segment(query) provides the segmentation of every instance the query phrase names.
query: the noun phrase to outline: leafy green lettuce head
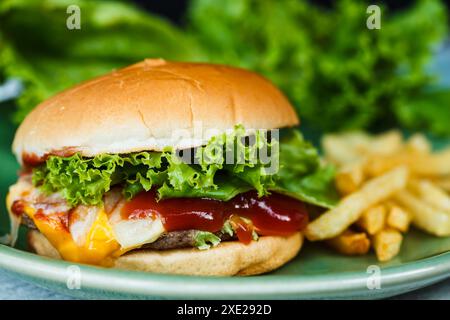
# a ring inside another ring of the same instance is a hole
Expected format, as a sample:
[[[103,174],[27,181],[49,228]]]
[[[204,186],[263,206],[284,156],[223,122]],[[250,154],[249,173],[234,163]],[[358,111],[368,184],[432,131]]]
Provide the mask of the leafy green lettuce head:
[[[332,182],[334,174],[332,168],[322,166],[316,150],[296,131],[292,131],[281,142],[261,131],[256,131],[250,140],[242,126],[236,126],[234,131],[215,136],[205,145],[192,150],[192,156],[186,157],[176,150],[168,149],[161,152],[141,152],[122,155],[112,154],[101,154],[89,159],[78,154],[68,157],[50,156],[44,164],[33,169],[33,183],[47,193],[59,192],[73,207],[79,204],[97,205],[102,202],[104,194],[115,186],[121,186],[124,197],[130,199],[140,192],[155,188],[159,199],[179,197],[203,197],[226,201],[241,193],[251,190],[256,190],[259,196],[265,196],[274,191],[286,194],[306,202],[325,207],[331,207],[337,198]],[[270,153],[270,163],[259,157],[263,150]]]
[[[0,4],[0,83],[6,79],[21,79],[24,89],[16,101],[17,109],[14,115],[15,122],[19,124],[36,105],[55,94],[78,83],[109,72],[115,69],[132,64],[149,57],[163,57],[168,60],[183,61],[196,61],[203,60],[201,51],[197,43],[179,28],[163,18],[138,8],[130,1],[104,0],[100,1],[82,0],[1,0]],[[70,15],[67,11],[69,6],[79,6],[81,14],[81,30],[67,30],[66,21]]]
[[[445,120],[449,119],[450,107],[445,97],[449,95],[447,87],[436,92],[436,75],[446,76],[443,66],[445,50],[442,55],[440,67],[433,69],[426,65],[438,44],[448,36],[448,11],[443,0],[420,0],[404,2],[403,10],[392,10],[381,4],[381,30],[369,30],[365,23],[370,16],[366,8],[375,1],[348,0],[328,1],[329,5],[326,9],[316,1],[296,0],[261,1],[257,0],[214,1],[210,0],[191,0],[188,9],[189,30],[202,45],[208,57],[208,61],[243,67],[265,75],[284,91],[298,109],[299,116],[312,128],[330,131],[367,128],[372,129],[399,125],[410,129],[430,131],[437,134],[450,135],[450,127]]]

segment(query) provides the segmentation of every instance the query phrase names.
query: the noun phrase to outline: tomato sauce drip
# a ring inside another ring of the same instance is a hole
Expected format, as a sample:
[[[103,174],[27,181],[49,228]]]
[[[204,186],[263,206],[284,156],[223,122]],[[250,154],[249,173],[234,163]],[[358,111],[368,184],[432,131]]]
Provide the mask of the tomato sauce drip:
[[[18,217],[22,216],[25,212],[25,202],[21,200],[16,200],[12,203],[11,208],[11,212]]]
[[[230,201],[233,208],[233,214],[250,219],[260,235],[290,235],[305,228],[308,222],[308,214],[304,203],[295,199],[279,194],[274,193],[268,196],[259,198],[256,192],[252,191],[237,196]]]
[[[225,221],[230,218],[239,240],[248,244],[252,239],[252,233],[255,229],[259,235],[276,235],[287,236],[305,228],[308,222],[308,216],[305,206],[302,202],[283,195],[274,193],[268,196],[258,198],[257,193],[253,191],[241,194],[227,202],[204,198],[181,198],[167,199],[157,202],[155,191],[141,193],[125,204],[121,211],[122,217],[126,219],[135,219],[160,216],[166,231],[176,231],[193,229],[212,232],[220,231]],[[250,219],[250,225],[240,217]]]
[[[23,153],[22,156],[22,160],[23,164],[27,167],[35,167],[40,165],[44,163],[48,158],[49,157],[45,155],[41,157],[40,157],[33,153]]]
[[[225,202],[209,199],[187,198],[180,198],[168,199],[156,202],[156,194],[153,190],[149,192],[142,192],[130,201],[126,203],[121,212],[123,219],[132,219],[159,216],[162,220],[164,226],[167,231],[171,231],[195,229],[204,231],[215,232],[220,231],[226,218],[226,207]]]
[[[59,230],[67,232],[69,232],[69,226],[68,228],[69,220],[68,222],[69,216],[67,213],[56,213],[48,215],[46,215],[42,209],[39,209],[34,216],[34,219],[44,221],[49,225],[50,225],[53,230]]]
[[[230,218],[231,223],[238,239],[241,242],[245,244],[249,244],[253,239],[253,235],[254,227],[253,225],[248,223],[243,219],[240,217],[236,215],[232,215]]]
[[[66,147],[60,150],[55,150],[45,154],[43,156],[39,156],[34,153],[23,153],[22,156],[22,161],[25,167],[36,167],[45,163],[50,156],[67,157],[69,157],[73,155],[77,152],[77,149],[73,147]]]

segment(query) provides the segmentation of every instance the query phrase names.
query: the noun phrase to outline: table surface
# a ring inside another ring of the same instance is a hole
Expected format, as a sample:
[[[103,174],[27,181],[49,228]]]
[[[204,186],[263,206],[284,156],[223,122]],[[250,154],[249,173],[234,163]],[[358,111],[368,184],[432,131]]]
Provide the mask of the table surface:
[[[26,282],[17,278],[12,277],[0,270],[0,300],[63,300],[72,299],[72,298],[64,295],[58,294]],[[450,300],[450,278],[437,284],[402,295],[393,298],[396,299],[409,299],[414,300],[418,299],[429,300]]]

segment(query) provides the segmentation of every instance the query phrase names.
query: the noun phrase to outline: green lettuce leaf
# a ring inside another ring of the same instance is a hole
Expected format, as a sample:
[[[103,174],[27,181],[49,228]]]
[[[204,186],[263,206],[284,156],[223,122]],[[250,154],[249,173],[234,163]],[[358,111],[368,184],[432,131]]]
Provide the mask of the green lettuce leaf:
[[[192,188],[184,190],[174,190],[165,184],[158,189],[158,193],[161,199],[168,198],[190,197],[195,198],[202,198],[200,197],[215,199],[223,201],[229,200],[235,197],[236,195],[252,190],[252,186],[235,177],[231,176],[226,177],[222,176],[216,179],[217,188],[198,189]]]
[[[229,221],[231,220],[226,220],[223,225],[221,231],[222,234],[226,234],[232,237],[235,235],[235,230],[234,230],[231,222]],[[252,230],[252,237],[253,241],[257,241],[259,240],[259,236],[257,232],[254,230]],[[248,224],[252,224],[252,222],[251,220],[244,217],[239,217],[243,220]]]
[[[213,233],[204,231],[199,231],[196,233],[195,240],[195,245],[198,249],[203,250],[209,249],[209,248],[217,246],[221,241],[221,239]]]
[[[450,135],[450,128],[449,124],[450,114],[450,88],[442,89],[436,90],[431,90],[427,92],[420,93],[410,102],[406,105],[401,105],[396,109],[396,113],[399,118],[408,128],[415,128],[425,131],[428,129],[436,135]]]
[[[222,200],[228,200],[240,193],[255,189],[262,195],[268,194],[268,188],[273,186],[273,179],[267,177],[264,173],[264,164],[256,162],[249,156],[255,150],[269,144],[260,137],[257,145],[245,145],[243,141],[246,133],[243,127],[237,125],[234,131],[212,138],[207,145],[197,148],[194,164],[185,163],[181,157],[174,151],[169,149],[162,152],[142,152],[123,155],[99,155],[92,158],[84,158],[77,154],[70,157],[50,156],[44,165],[33,169],[33,184],[40,186],[46,193],[60,192],[67,201],[73,206],[80,204],[95,205],[102,202],[103,195],[115,185],[123,185],[123,195],[129,200],[139,192],[157,188],[159,199],[178,197],[207,197]],[[231,151],[237,145],[241,146],[242,152],[233,154],[235,158],[229,165],[224,163],[226,152]],[[211,150],[223,150],[220,157],[213,157]],[[241,162],[236,160],[242,154]]]
[[[323,207],[330,208],[334,206],[339,200],[339,196],[334,186],[335,169],[329,165],[322,165],[317,150],[308,142],[304,140],[300,132],[294,130],[282,140],[280,144],[280,169],[277,175],[277,181],[276,186],[272,187],[271,190],[296,198],[302,201]]]
[[[224,224],[221,230],[221,232],[224,234],[228,234],[231,238],[234,234],[234,230],[229,220],[226,220]]]
[[[197,61],[203,59],[198,44],[176,26],[163,18],[138,8],[129,1],[105,0],[100,1],[82,0],[1,0],[0,5],[0,81],[10,78],[20,79],[25,88],[16,102],[18,109],[13,118],[18,124],[36,105],[54,94],[83,81],[144,59],[162,57],[169,60],[182,61]],[[80,7],[81,17],[81,30],[69,30],[66,26],[66,20],[70,16],[66,11],[71,4]]]
[[[212,0],[191,0],[187,18],[189,30],[203,46],[209,61],[239,66],[259,72],[270,79],[285,92],[296,107],[301,118],[311,127],[325,131],[401,126],[411,129],[427,130],[437,134],[450,135],[450,127],[442,122],[450,109],[447,103],[434,108],[418,108],[412,107],[418,93],[425,92],[429,86],[435,86],[437,74],[445,75],[445,71],[427,70],[426,66],[436,46],[448,36],[448,11],[443,0],[420,0],[404,2],[403,10],[392,10],[387,6],[381,4],[381,30],[370,30],[365,26],[369,15],[366,8],[375,1],[347,0],[329,1],[326,9],[316,1],[298,0],[279,0],[275,1],[243,0],[216,1]]]
[[[174,150],[168,149],[161,152],[142,152],[123,155],[102,154],[91,158],[85,158],[77,154],[70,157],[50,156],[44,165],[38,167],[33,170],[33,183],[47,193],[59,192],[73,207],[79,204],[96,205],[102,202],[104,194],[117,185],[122,186],[125,198],[130,199],[140,192],[155,189],[159,199],[183,197],[204,197],[226,201],[241,193],[256,189],[259,196],[269,195],[271,191],[284,193],[309,203],[325,207],[332,207],[336,200],[336,194],[332,182],[334,175],[332,168],[322,166],[317,152],[314,147],[305,141],[298,131],[293,131],[280,143],[275,139],[268,139],[264,133],[257,131],[253,134],[253,142],[247,141],[246,132],[242,126],[236,126],[234,131],[213,137],[206,145],[196,149],[194,163],[188,163]],[[254,157],[264,148],[268,148],[273,160],[279,170],[269,171],[270,163]],[[233,156],[232,161],[225,161],[229,155]]]

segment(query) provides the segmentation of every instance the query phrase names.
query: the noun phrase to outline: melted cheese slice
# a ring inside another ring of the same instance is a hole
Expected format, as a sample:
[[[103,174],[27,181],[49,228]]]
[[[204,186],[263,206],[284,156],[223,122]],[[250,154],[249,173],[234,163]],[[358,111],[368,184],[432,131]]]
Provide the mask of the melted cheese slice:
[[[116,240],[106,214],[103,208],[99,208],[96,217],[91,226],[83,245],[79,246],[74,240],[70,232],[63,226],[61,220],[56,216],[59,214],[53,214],[46,216],[41,213],[33,213],[34,209],[30,208],[26,212],[33,220],[36,226],[39,230],[57,250],[64,260],[76,262],[107,266],[112,265],[114,257],[121,252],[120,246]]]
[[[120,209],[124,203],[123,199],[113,211],[107,214],[103,206],[96,207],[78,206],[69,212],[65,210],[62,212],[58,210],[62,204],[46,203],[45,197],[30,184],[19,180],[17,184],[11,187],[7,200],[7,204],[11,219],[21,219],[10,211],[14,200],[21,200],[25,203],[24,212],[33,221],[37,228],[49,241],[56,249],[64,260],[75,262],[106,266],[112,266],[114,259],[130,250],[140,247],[144,244],[156,241],[165,231],[160,219],[150,220],[126,220],[121,218]]]
[[[121,201],[110,214],[109,221],[111,223],[116,239],[122,247],[122,249],[128,251],[142,246],[142,245],[156,241],[165,231],[162,221],[158,218],[123,219],[121,212],[122,208],[126,201]]]

